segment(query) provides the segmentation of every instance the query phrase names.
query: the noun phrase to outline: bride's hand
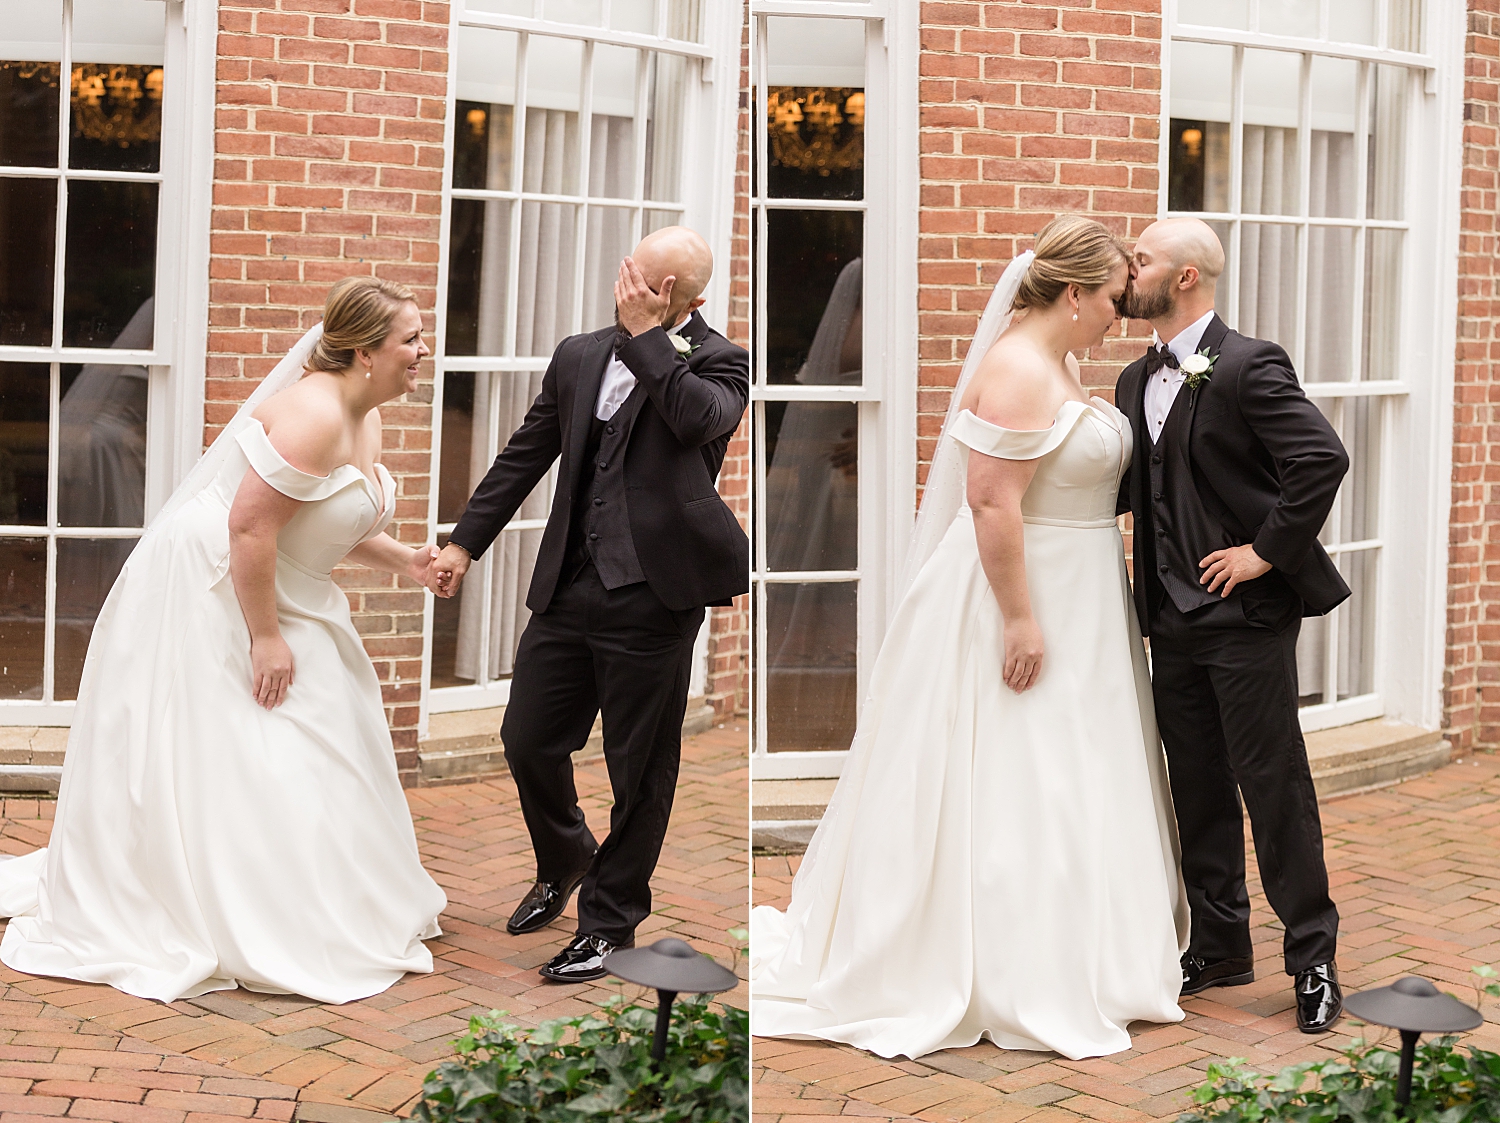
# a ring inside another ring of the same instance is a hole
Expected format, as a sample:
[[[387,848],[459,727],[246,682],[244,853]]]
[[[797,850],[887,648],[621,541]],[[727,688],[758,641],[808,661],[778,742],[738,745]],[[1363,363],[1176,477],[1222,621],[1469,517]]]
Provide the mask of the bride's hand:
[[[258,705],[270,710],[283,703],[293,679],[293,656],[289,646],[279,634],[261,639],[253,639],[251,648],[253,695]]]
[[[408,564],[406,576],[424,586],[431,586],[431,568],[439,553],[438,547],[431,545],[426,545],[413,550],[412,556]]]
[[[1044,649],[1042,633],[1034,619],[1028,618],[1006,623],[1004,630],[1004,657],[1003,680],[1007,686],[1017,693],[1023,692],[1033,686],[1040,670]]]

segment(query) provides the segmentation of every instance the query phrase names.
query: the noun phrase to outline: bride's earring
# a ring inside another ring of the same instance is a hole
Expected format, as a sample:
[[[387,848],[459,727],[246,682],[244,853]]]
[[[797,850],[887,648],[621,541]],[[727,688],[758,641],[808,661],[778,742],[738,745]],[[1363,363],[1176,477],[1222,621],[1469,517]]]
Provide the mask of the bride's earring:
[[[1076,310],[1072,317],[1073,321],[1078,321],[1078,315]],[[368,373],[367,376],[368,378]]]
[[[367,368],[364,376],[368,381],[372,376],[372,370],[369,368]],[[1077,318],[1075,314],[1075,319]]]

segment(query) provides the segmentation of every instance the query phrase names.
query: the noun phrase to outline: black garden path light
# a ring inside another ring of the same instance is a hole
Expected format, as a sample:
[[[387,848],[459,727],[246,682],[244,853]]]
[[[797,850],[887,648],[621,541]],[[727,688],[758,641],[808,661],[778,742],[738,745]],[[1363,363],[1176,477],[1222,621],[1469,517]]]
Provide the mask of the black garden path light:
[[[1400,1031],[1402,1046],[1396,1100],[1403,1106],[1409,1104],[1416,1046],[1421,1033],[1451,1033],[1472,1031],[1484,1022],[1480,1012],[1451,996],[1440,992],[1428,981],[1417,977],[1405,977],[1388,986],[1350,995],[1345,1002],[1345,1011],[1365,1021]]]
[[[667,937],[648,946],[613,951],[604,958],[603,965],[607,972],[628,982],[657,989],[659,1001],[652,1051],[653,1062],[659,1064],[665,1057],[672,1004],[679,993],[716,994],[733,988],[739,981],[735,974],[680,939]]]

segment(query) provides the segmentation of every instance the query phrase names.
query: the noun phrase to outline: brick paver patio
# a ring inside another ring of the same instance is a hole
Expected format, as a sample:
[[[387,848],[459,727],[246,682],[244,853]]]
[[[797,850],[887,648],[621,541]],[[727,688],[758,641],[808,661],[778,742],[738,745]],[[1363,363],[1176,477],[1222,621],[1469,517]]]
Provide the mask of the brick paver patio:
[[[620,990],[634,998],[642,989],[617,983],[564,986],[544,983],[535,971],[573,933],[574,907],[549,929],[522,938],[506,935],[504,921],[534,875],[529,844],[509,777],[408,791],[424,863],[450,896],[441,939],[429,943],[436,959],[435,974],[408,976],[380,996],[340,1006],[233,990],[166,1005],[121,994],[108,987],[21,975],[0,966],[0,1123],[62,1116],[125,1123],[222,1123],[249,1118],[317,1123],[368,1123],[409,1112],[425,1074],[446,1056],[471,1015],[499,1008],[523,1025],[583,1012]],[[734,957],[728,931],[746,923],[748,776],[744,725],[729,724],[687,742],[671,827],[654,883],[656,911],[638,934],[642,943],[673,933],[728,965]],[[47,842],[53,805],[50,801],[8,799],[0,810],[0,851],[19,854]],[[589,821],[601,838],[608,828],[609,789],[602,759],[578,767],[578,788]],[[748,998],[743,984],[722,998],[743,1008]]]
[[[1004,1052],[987,1043],[912,1060],[887,1061],[842,1045],[755,1039],[754,1123],[805,1123],[839,1115],[881,1120],[1066,1123],[1088,1120],[1121,1123],[1175,1117],[1212,1058],[1242,1056],[1264,1071],[1336,1052],[1362,1031],[1345,1021],[1335,1033],[1315,1038],[1297,1032],[1289,983],[1280,966],[1281,929],[1253,884],[1259,980],[1247,987],[1212,990],[1182,1003],[1188,1017],[1182,1024],[1133,1026],[1133,1049],[1108,1058],[1071,1062],[1049,1053]],[[1327,803],[1322,810],[1334,896],[1343,916],[1339,964],[1346,991],[1383,985],[1405,974],[1420,974],[1473,1004],[1470,967],[1500,961],[1500,759],[1483,754],[1456,762],[1425,778]],[[785,905],[797,859],[756,858],[755,902]],[[1491,1021],[1469,1038],[1475,1043],[1500,1052],[1500,1026]],[[1500,1004],[1487,1000],[1486,1014],[1500,1021]]]

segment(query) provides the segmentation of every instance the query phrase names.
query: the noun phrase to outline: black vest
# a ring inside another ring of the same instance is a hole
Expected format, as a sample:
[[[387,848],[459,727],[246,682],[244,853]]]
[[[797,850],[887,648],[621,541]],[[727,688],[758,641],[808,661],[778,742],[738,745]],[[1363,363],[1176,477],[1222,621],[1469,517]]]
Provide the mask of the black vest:
[[[632,400],[640,392],[638,388],[607,422],[591,415],[591,427],[571,511],[567,568],[575,573],[585,560],[592,561],[605,588],[612,589],[646,580],[633,543],[626,502],[623,463],[631,422],[639,402]]]
[[[1139,435],[1144,439],[1149,482],[1149,498],[1146,525],[1136,527],[1137,580],[1146,580],[1148,608],[1155,610],[1165,594],[1183,614],[1223,601],[1217,592],[1211,593],[1198,581],[1203,572],[1198,563],[1212,551],[1239,544],[1227,533],[1219,518],[1209,510],[1194,480],[1188,455],[1189,400],[1193,390],[1182,385],[1165,420],[1159,441],[1151,442],[1148,430]]]

